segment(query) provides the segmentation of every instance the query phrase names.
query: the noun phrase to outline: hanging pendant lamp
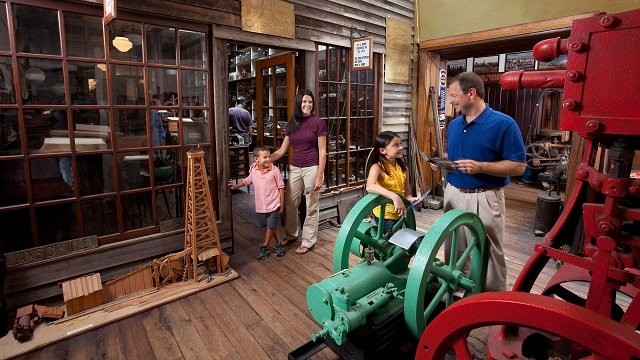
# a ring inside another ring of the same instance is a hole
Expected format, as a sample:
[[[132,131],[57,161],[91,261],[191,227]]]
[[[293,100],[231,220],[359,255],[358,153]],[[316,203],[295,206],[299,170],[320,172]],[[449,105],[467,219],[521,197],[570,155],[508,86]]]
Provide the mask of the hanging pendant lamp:
[[[132,43],[127,37],[123,36],[116,36],[112,41],[113,46],[119,51],[124,53],[128,51],[132,48],[133,44]]]

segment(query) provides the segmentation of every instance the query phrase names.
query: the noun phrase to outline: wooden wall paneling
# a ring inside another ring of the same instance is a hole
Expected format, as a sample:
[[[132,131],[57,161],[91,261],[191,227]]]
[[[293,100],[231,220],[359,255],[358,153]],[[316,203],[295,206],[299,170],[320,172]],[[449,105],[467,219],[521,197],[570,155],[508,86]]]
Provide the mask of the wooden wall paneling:
[[[298,39],[290,39],[261,34],[246,32],[237,27],[232,27],[224,25],[214,24],[213,27],[213,37],[221,39],[231,39],[238,42],[247,43],[259,44],[274,47],[295,49],[309,51],[315,51],[315,43],[309,40],[297,38]]]
[[[124,9],[142,13],[150,14],[154,16],[163,15],[172,18],[182,19],[207,24],[218,24],[232,26],[241,27],[240,11],[239,2],[226,1],[222,1],[216,6],[212,5],[218,1],[198,1],[193,4],[189,1],[144,0],[146,1],[122,1],[118,3],[118,7]]]
[[[383,2],[379,2],[374,6],[370,4],[373,2],[357,0],[330,0],[327,2],[334,4],[344,5],[344,7],[349,7],[357,12],[363,13],[359,10],[363,9],[363,4],[369,4],[366,9],[371,14],[384,17],[390,14],[406,17],[412,19],[414,15],[414,1],[395,1],[391,2],[387,1]]]
[[[228,91],[228,60],[226,54],[226,40],[213,37],[211,44],[212,51],[213,83],[212,91],[213,99],[214,127],[215,131],[214,136],[216,145],[217,159],[229,159],[229,147],[227,146],[229,137],[228,103],[229,96]],[[216,161],[217,167],[215,176],[219,179],[217,191],[218,205],[219,210],[217,211],[220,221],[227,222],[231,220],[231,194],[227,187],[230,176],[229,161]]]

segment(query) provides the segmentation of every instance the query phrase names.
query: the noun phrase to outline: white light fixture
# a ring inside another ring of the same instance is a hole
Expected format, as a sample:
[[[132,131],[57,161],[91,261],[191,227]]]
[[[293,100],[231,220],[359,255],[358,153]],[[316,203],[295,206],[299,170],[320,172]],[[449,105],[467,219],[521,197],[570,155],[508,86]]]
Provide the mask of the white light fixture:
[[[167,69],[166,72],[166,74],[171,75],[175,75],[177,74],[177,70],[175,69]]]
[[[133,44],[132,43],[127,37],[121,36],[116,36],[112,41],[113,46],[118,50],[123,53],[128,51],[132,48]]]
[[[25,73],[24,75],[27,80],[35,82],[43,82],[45,79],[45,75],[44,71],[38,68],[29,68]]]

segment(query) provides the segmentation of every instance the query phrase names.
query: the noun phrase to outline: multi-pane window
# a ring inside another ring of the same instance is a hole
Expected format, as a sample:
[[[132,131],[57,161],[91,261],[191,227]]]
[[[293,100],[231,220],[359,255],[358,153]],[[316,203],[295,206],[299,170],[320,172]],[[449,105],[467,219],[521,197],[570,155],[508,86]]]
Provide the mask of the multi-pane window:
[[[13,251],[96,234],[102,244],[158,232],[163,221],[182,217],[186,151],[195,146],[201,146],[210,154],[209,81],[206,28],[199,31],[172,26],[119,19],[104,27],[99,12],[92,15],[0,2],[0,234],[5,252]],[[13,21],[13,30],[7,27],[7,14]]]
[[[327,151],[327,164],[325,172],[325,179],[328,189],[361,184],[366,180],[367,170],[367,160],[377,133],[376,94],[375,64],[371,70],[354,71],[349,68],[350,51],[346,48],[324,45],[318,45],[318,79],[317,112],[320,117],[325,120],[328,128]]]

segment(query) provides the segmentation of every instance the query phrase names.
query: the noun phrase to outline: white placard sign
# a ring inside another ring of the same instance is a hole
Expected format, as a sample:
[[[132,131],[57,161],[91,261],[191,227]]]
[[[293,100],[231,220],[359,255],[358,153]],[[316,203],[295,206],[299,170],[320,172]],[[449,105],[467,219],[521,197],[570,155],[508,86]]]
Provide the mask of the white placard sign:
[[[372,37],[365,37],[365,38],[352,39],[352,70],[366,70],[371,69],[372,51]]]

